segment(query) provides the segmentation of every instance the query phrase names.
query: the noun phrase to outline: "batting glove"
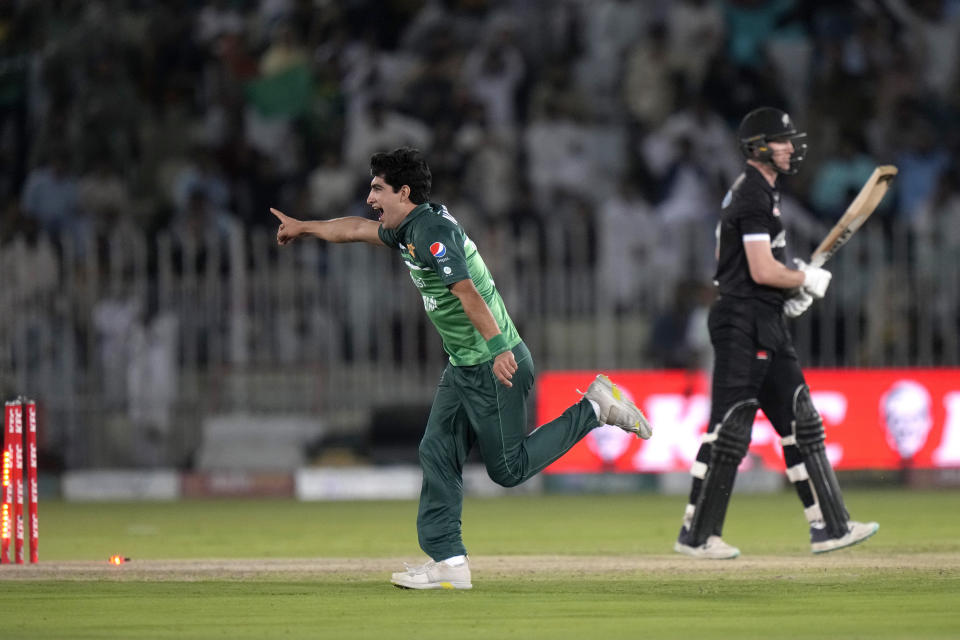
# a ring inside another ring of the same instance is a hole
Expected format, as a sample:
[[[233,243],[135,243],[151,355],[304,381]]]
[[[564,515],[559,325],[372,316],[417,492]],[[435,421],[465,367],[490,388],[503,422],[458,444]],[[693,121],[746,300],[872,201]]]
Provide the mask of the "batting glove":
[[[800,316],[810,307],[813,302],[813,297],[801,288],[796,294],[785,300],[783,308],[785,315],[790,318],[796,318]]]
[[[829,285],[832,275],[829,271],[806,263],[796,257],[794,261],[798,269],[804,273],[804,281],[802,287],[804,291],[816,299],[823,298]]]

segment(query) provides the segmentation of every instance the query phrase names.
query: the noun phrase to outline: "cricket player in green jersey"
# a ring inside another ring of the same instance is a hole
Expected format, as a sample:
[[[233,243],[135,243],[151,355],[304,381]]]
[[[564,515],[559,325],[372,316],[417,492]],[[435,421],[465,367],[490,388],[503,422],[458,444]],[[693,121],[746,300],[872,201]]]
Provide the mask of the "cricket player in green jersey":
[[[271,208],[280,222],[277,240],[281,246],[301,236],[312,236],[330,242],[365,242],[397,250],[422,298],[426,312],[441,336],[449,362],[441,376],[418,453],[423,476],[417,523],[419,544],[432,561],[392,575],[393,585],[414,589],[469,589],[473,585],[461,531],[463,465],[474,444],[479,446],[489,477],[506,488],[520,484],[559,458],[590,431],[606,422],[648,439],[653,432],[642,412],[604,375],[598,375],[579,401],[554,420],[527,434],[527,398],[533,386],[535,373],[532,357],[513,324],[488,269],[473,242],[444,205],[429,202],[432,175],[419,150],[402,147],[390,153],[376,153],[371,159],[371,182],[367,202],[379,216],[379,222],[357,216],[321,221],[300,221]]]

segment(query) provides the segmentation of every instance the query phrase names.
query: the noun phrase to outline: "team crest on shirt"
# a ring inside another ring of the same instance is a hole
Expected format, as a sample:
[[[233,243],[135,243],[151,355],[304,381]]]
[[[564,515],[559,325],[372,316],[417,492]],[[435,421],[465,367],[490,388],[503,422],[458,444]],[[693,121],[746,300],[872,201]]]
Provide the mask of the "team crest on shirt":
[[[415,247],[416,246],[411,243],[407,243],[406,247],[412,257],[416,258],[415,251]]]
[[[432,255],[436,258],[443,258],[446,254],[446,248],[444,244],[440,242],[436,242],[430,245],[430,251]]]

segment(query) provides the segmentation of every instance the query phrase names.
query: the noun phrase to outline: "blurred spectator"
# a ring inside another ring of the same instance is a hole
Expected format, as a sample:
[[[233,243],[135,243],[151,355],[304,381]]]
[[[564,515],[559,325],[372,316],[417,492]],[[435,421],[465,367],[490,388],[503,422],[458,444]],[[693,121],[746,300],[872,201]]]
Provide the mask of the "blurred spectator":
[[[933,196],[937,187],[940,177],[947,168],[950,161],[950,153],[942,146],[941,137],[929,123],[919,118],[901,124],[905,132],[905,147],[895,156],[895,163],[899,169],[897,180],[897,203],[898,215],[903,221],[910,222],[916,217],[922,204]]]
[[[308,179],[309,189],[309,210],[312,215],[321,219],[325,219],[341,216],[351,200],[358,196],[359,187],[369,186],[358,182],[357,173],[342,163],[340,156],[334,148],[324,154],[321,164],[311,172]]]
[[[58,284],[57,262],[55,249],[48,236],[41,234],[37,220],[24,216],[15,200],[10,200],[0,212],[0,270],[4,275],[4,297],[10,305],[15,307],[36,296],[54,293]]]
[[[295,0],[259,0],[256,12],[256,17],[261,29],[267,32],[271,31],[275,26],[290,18],[294,11]]]
[[[597,276],[600,289],[597,301],[602,305],[611,305],[618,311],[641,308],[650,305],[652,301],[639,299],[639,292],[646,288],[642,281],[656,272],[654,259],[661,234],[660,226],[649,203],[643,199],[633,176],[622,178],[617,190],[601,203],[597,212],[598,258]]]
[[[812,70],[810,93],[810,128],[813,137],[819,141],[816,151],[835,152],[839,145],[834,143],[836,130],[849,130],[860,125],[871,117],[876,106],[869,96],[859,91],[851,91],[847,89],[860,88],[866,82],[874,81],[849,73],[844,63],[843,45],[840,41],[827,39],[821,43]],[[829,132],[831,135],[814,135],[818,132]]]
[[[708,157],[700,153],[696,139],[681,136],[676,142],[677,151],[672,163],[666,169],[662,177],[662,198],[657,207],[658,217],[666,226],[681,225],[688,222],[707,221],[712,229],[716,212],[719,208],[720,191],[719,184],[712,179],[708,164]]]
[[[592,174],[589,159],[588,129],[582,122],[569,114],[558,110],[554,105],[550,105],[540,114],[534,116],[526,129],[524,136],[524,147],[528,164],[529,178],[534,191],[537,204],[543,208],[554,199],[556,191],[564,187],[584,192],[592,188]]]
[[[101,155],[90,170],[79,179],[77,190],[79,207],[89,216],[95,233],[100,234],[111,231],[120,219],[131,220],[133,216],[132,203],[127,185],[108,159]]]
[[[947,8],[950,3],[945,0],[919,0],[912,2],[901,0],[886,0],[885,4],[906,29],[905,37],[926,87],[940,97],[947,96],[958,81],[958,64],[960,64],[960,12]]]
[[[637,34],[647,33],[652,21],[663,21],[651,3],[638,3],[626,0],[602,0],[582,4],[584,37],[584,52],[574,64],[576,82],[584,91],[591,103],[591,113],[611,117],[615,112],[611,109],[618,103],[613,99],[624,73],[623,62],[637,41]]]
[[[457,182],[462,179],[464,168],[470,156],[484,141],[480,139],[482,127],[482,122],[464,122],[461,127],[457,129],[457,123],[447,120],[443,120],[432,127],[431,158],[430,165],[434,183],[441,185],[451,182]],[[473,110],[479,119],[484,115],[482,107],[478,105]],[[475,125],[476,130],[466,135],[460,135],[464,129],[475,129],[470,125]]]
[[[189,160],[176,173],[173,177],[170,196],[174,206],[181,211],[188,209],[190,199],[196,192],[202,192],[209,203],[218,208],[222,209],[230,206],[231,194],[229,185],[216,158],[208,147],[198,144],[193,147]]]
[[[268,212],[271,206],[287,206],[289,193],[286,188],[287,184],[277,165],[242,139],[235,139],[222,155],[225,170],[230,177],[231,190],[234,196],[235,212],[245,225],[253,227],[272,226],[273,216]],[[336,148],[328,152],[336,156]]]
[[[950,168],[940,175],[936,190],[918,208],[911,225],[917,240],[916,258],[929,278],[937,278],[944,275],[944,270],[952,269],[957,256],[960,255],[960,163],[955,158]]]
[[[877,86],[876,103],[873,107],[876,116],[868,120],[864,129],[870,146],[878,155],[890,157],[903,145],[903,136],[901,132],[905,117],[905,105],[909,105],[915,96],[922,95],[921,80],[912,61],[906,51],[894,42],[890,52],[890,65],[877,69],[873,79]],[[862,98],[850,98],[857,101]]]
[[[697,141],[682,137],[677,143],[678,155],[663,177],[663,197],[656,207],[656,216],[662,228],[657,261],[658,271],[661,280],[669,284],[691,274],[697,278],[710,278],[715,267],[713,251],[715,245],[714,230],[717,222],[722,194],[721,189],[712,177],[706,158],[693,148]]]
[[[920,206],[912,222],[914,231],[914,255],[920,275],[921,294],[929,305],[930,323],[938,341],[938,347],[948,353],[960,353],[960,319],[957,315],[957,299],[951,296],[929,295],[939,284],[944,291],[960,291],[960,268],[957,263],[957,257],[960,253],[960,180],[960,165],[955,158],[950,168],[942,174],[936,190],[929,199]]]
[[[177,318],[171,313],[164,313],[152,319],[148,319],[134,323],[127,334],[125,380],[127,412],[132,424],[131,434],[130,459],[138,466],[149,466],[154,467],[171,463],[169,448],[174,412],[179,393],[179,371],[177,367],[178,337],[179,328]]]
[[[734,66],[755,67],[761,64],[765,57],[764,48],[768,42],[797,35],[799,26],[797,22],[791,19],[797,4],[797,0],[724,0],[719,3],[724,15],[727,35],[727,54]]]
[[[28,173],[21,197],[21,209],[26,217],[35,221],[42,232],[53,235],[63,232],[68,233],[77,233],[83,231],[87,226],[78,203],[77,179],[70,166],[66,149],[55,148],[49,151],[45,159]]]
[[[587,101],[581,88],[575,83],[569,61],[562,59],[552,59],[535,80],[529,100],[529,119],[554,117],[561,112],[570,116],[585,117],[589,111]]]
[[[672,65],[685,75],[689,89],[697,90],[701,87],[708,68],[708,62],[721,51],[725,36],[725,27],[722,13],[718,4],[709,0],[683,0],[674,3],[667,19],[667,31],[669,35],[669,48]]]
[[[877,162],[867,154],[862,141],[853,133],[841,134],[837,152],[820,165],[814,177],[811,189],[810,200],[814,209],[821,218],[827,220],[835,220],[840,216],[871,174]]]
[[[693,153],[702,161],[707,168],[709,179],[718,189],[724,189],[734,180],[741,170],[742,162],[737,150],[738,146],[727,124],[711,107],[701,94],[684,100],[685,107],[669,116],[659,128],[650,132],[643,142],[642,153],[645,163],[657,177],[662,178],[677,161],[684,148],[683,141],[694,141]]]
[[[773,69],[768,66],[759,68],[736,66],[728,57],[718,56],[710,61],[702,89],[705,98],[713,110],[720,114],[734,132],[736,124],[741,116],[760,105],[783,105],[787,103]]]
[[[210,51],[219,64],[225,80],[233,84],[239,84],[255,77],[258,71],[257,61],[250,51],[246,47],[241,33],[227,32],[220,36],[213,44]]]
[[[456,90],[459,68],[456,55],[452,52],[444,53],[445,44],[437,43],[436,50],[426,54],[413,71],[412,75],[405,83],[397,101],[398,108],[423,122],[436,123],[445,119],[454,119],[459,110],[459,106],[463,99],[462,94]]]
[[[228,0],[213,0],[201,7],[197,15],[196,26],[196,37],[199,43],[203,45],[211,46],[223,36],[241,34],[244,28],[244,18],[239,9]]]
[[[658,127],[675,108],[674,93],[676,86],[674,71],[669,53],[667,26],[661,22],[651,26],[646,33],[631,50],[625,65],[623,83],[624,98],[629,114],[646,127],[653,128]]]
[[[448,164],[456,154],[462,158],[462,178],[465,193],[493,225],[507,212],[517,197],[518,170],[516,140],[511,136],[491,130],[486,124],[483,109],[477,108],[466,114],[466,120],[456,132]],[[443,158],[442,141],[436,140],[434,153],[439,153]]]
[[[509,39],[509,34],[502,34],[496,40],[472,50],[465,59],[462,71],[462,80],[471,96],[483,105],[488,125],[497,133],[504,136],[512,136],[517,123],[516,105],[518,88],[525,75],[525,65],[521,52]]]
[[[182,242],[197,242],[205,238],[217,238],[224,241],[239,228],[239,222],[230,211],[218,205],[211,200],[207,190],[200,186],[195,186],[189,191],[184,208],[178,212],[174,220],[173,228]]]
[[[637,3],[632,0],[596,0],[581,6],[584,16],[584,32],[586,37],[587,57],[594,57],[609,64],[620,58],[635,42],[638,34],[646,32],[652,21],[662,21],[662,12],[655,2]]]
[[[403,146],[410,146],[422,149],[430,149],[432,133],[425,123],[415,118],[404,115],[390,107],[382,99],[373,99],[367,108],[348,115],[347,131],[344,143],[344,157],[353,171],[364,173],[368,171],[370,156],[377,151],[394,149]]]
[[[294,67],[303,66],[309,62],[309,54],[298,38],[296,32],[291,25],[283,23],[274,27],[272,31],[271,43],[261,57],[259,64],[260,75],[269,76],[280,74]]]
[[[689,370],[705,370],[710,368],[712,358],[710,341],[707,329],[707,315],[714,296],[713,287],[702,281],[681,281],[675,288],[671,304],[654,319],[646,349],[646,355],[650,360],[651,365],[657,368],[679,368]]]
[[[125,47],[107,43],[87,54],[86,67],[81,71],[83,88],[77,95],[73,117],[77,118],[80,130],[79,141],[80,159],[88,163],[96,156],[106,154],[110,160],[124,166],[129,166],[138,161],[141,154],[139,134],[139,126],[141,115],[141,103],[137,90],[132,81],[130,70],[124,67],[129,62],[124,58]]]

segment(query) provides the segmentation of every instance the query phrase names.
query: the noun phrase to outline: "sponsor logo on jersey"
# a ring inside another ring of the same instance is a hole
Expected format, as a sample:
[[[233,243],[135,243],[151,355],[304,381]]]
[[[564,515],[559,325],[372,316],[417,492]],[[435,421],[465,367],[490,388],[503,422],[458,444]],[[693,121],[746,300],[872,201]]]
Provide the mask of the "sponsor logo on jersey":
[[[786,247],[785,230],[781,230],[774,238],[771,243],[771,248],[777,248]]]
[[[445,266],[443,269],[444,274],[449,275],[452,273],[452,269],[448,266]]]
[[[779,217],[781,214],[779,207],[775,206],[774,206],[772,210],[772,214],[776,217]]]
[[[769,356],[768,352],[765,350],[758,350],[756,354],[756,358],[760,360],[767,360]]]
[[[439,242],[436,242],[430,245],[430,251],[433,256],[437,258],[443,258],[446,254],[446,248],[444,244]]]
[[[412,257],[416,258],[415,251],[415,247],[416,246],[411,243],[407,243],[406,247]]]

